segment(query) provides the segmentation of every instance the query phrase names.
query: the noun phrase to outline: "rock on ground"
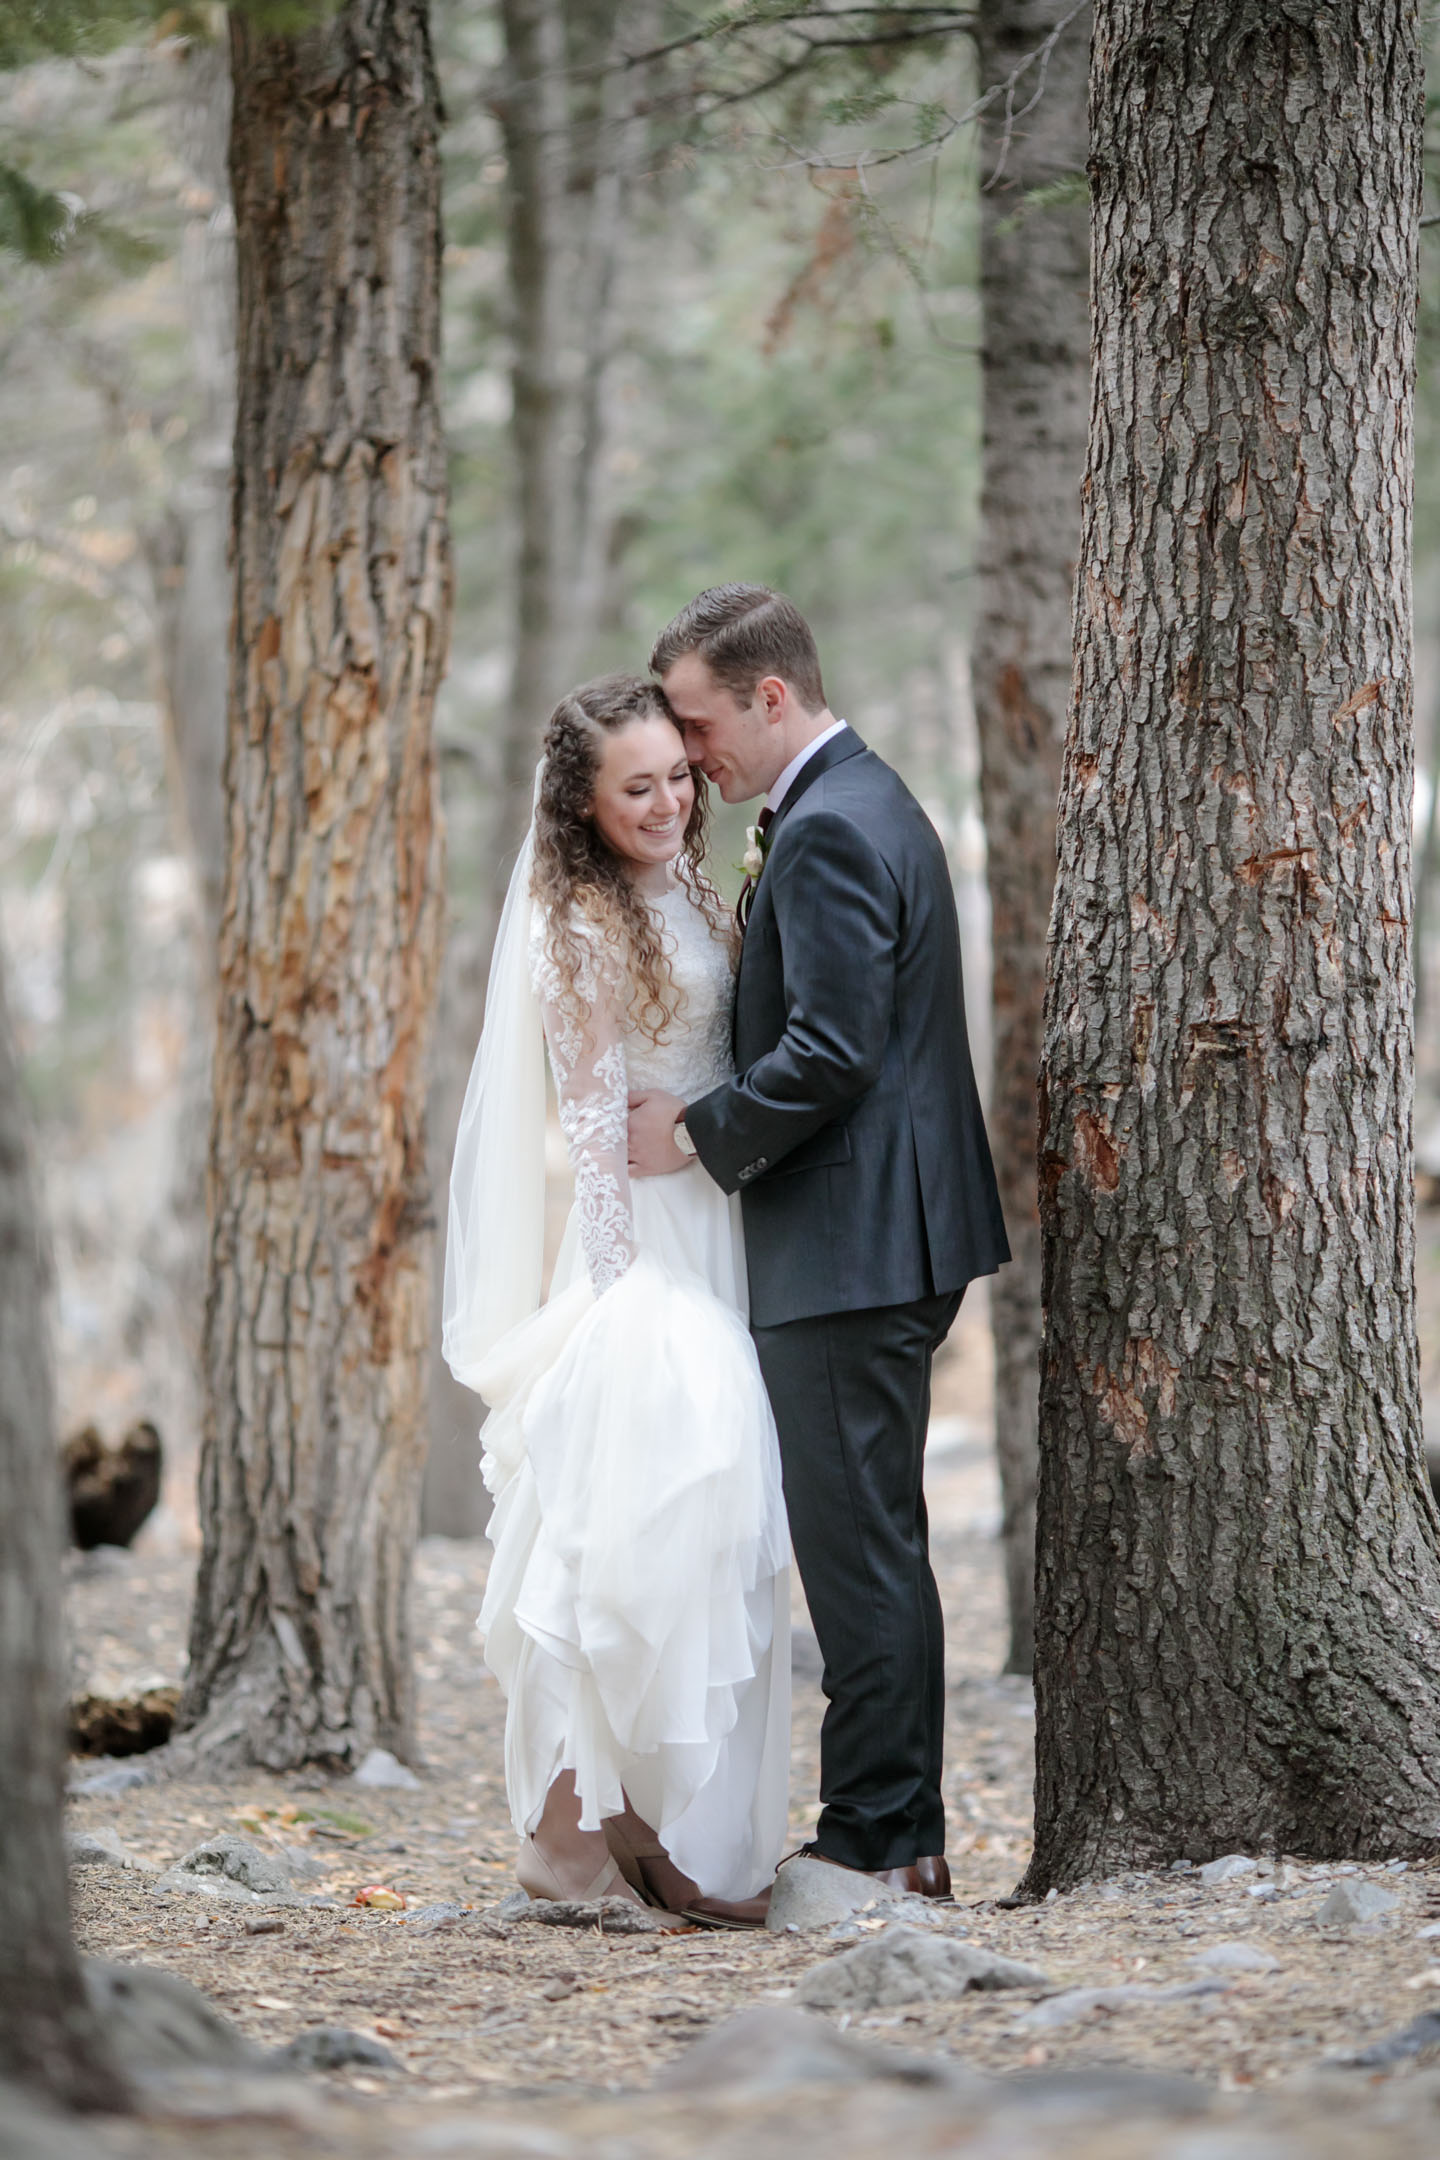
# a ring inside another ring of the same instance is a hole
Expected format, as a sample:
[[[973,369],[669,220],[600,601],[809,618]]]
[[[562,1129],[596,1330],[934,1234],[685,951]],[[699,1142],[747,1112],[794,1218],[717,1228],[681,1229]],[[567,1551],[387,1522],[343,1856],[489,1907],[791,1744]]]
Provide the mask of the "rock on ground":
[[[324,2027],[304,2031],[271,2058],[276,2068],[304,2071],[326,2071],[351,2066],[398,2070],[402,2067],[393,2054],[377,2040],[346,2028]]]
[[[1426,2012],[1401,2030],[1367,2046],[1335,2053],[1328,2060],[1339,2067],[1368,2069],[1384,2068],[1420,2057],[1440,2048],[1440,2012]]]
[[[1164,1987],[1129,1984],[1105,1987],[1071,1989],[1039,2003],[1019,2017],[1018,2025],[1029,2030],[1053,2030],[1099,2013],[1158,2005],[1219,1994],[1227,1984],[1220,1979],[1205,1979]]]
[[[795,1990],[795,2000],[811,2008],[856,2012],[923,2001],[950,2001],[974,1990],[1013,1988],[1043,1989],[1051,1984],[1045,1974],[1036,1968],[961,1941],[894,1924],[879,1935],[853,1949],[832,1956],[803,1976]]]
[[[793,2086],[892,2079],[910,2084],[953,2085],[957,2091],[979,2089],[980,2082],[944,2059],[912,2056],[894,2049],[870,2046],[835,2031],[823,2021],[784,2004],[751,2007],[712,2031],[662,2071],[655,2084],[658,2091],[684,2094],[715,2092],[752,2097],[781,2092]]]
[[[95,1831],[67,1831],[65,1839],[68,1860],[71,1867],[98,1866],[146,1871],[144,1865],[124,1844],[115,1831],[106,1828]]]
[[[782,1865],[772,1891],[767,1921],[768,1930],[778,1933],[790,1929],[805,1931],[831,1926],[871,1907],[893,1903],[903,1894],[871,1877],[802,1854]]]
[[[81,1965],[91,2006],[110,2038],[118,2061],[127,2073],[140,2074],[204,2066],[225,2069],[259,2069],[267,2057],[216,2011],[204,1995],[177,1976],[149,1966],[116,1964],[87,1959]]]
[[[1275,1955],[1259,1946],[1237,1940],[1225,1940],[1212,1945],[1197,1954],[1190,1962],[1205,1971],[1221,1972],[1226,1971],[1263,1973],[1278,1970],[1280,1961]]]
[[[198,1845],[159,1877],[153,1888],[160,1892],[180,1892],[251,1905],[262,1901],[269,1906],[299,1906],[307,1902],[295,1893],[293,1867],[289,1860],[251,1840],[232,1833],[224,1833]]]
[[[1315,1914],[1317,1923],[1328,1926],[1347,1927],[1377,1919],[1396,1909],[1400,1901],[1394,1893],[1362,1878],[1351,1878],[1337,1882],[1321,1902]]]
[[[356,1786],[385,1789],[421,1789],[421,1779],[386,1749],[376,1748],[370,1751],[353,1774],[351,1782]]]

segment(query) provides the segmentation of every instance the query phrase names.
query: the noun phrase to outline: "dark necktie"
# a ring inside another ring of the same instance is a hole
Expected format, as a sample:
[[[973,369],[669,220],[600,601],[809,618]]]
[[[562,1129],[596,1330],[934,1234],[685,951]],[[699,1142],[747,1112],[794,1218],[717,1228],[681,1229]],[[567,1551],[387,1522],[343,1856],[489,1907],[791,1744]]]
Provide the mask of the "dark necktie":
[[[747,925],[758,876],[747,872],[737,900],[736,911],[736,920],[742,936]],[[756,828],[763,852],[764,839],[775,813],[767,806],[759,812]]]

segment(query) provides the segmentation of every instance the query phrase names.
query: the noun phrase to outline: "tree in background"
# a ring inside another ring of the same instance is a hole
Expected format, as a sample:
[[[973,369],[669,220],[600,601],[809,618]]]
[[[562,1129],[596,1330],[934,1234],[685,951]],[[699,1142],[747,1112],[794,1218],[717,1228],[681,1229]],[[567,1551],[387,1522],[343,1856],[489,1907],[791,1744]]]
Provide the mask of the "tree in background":
[[[1055,813],[1071,673],[1073,593],[1089,390],[1088,238],[1084,216],[1089,9],[1063,0],[980,0],[976,31],[981,89],[1014,81],[1009,93],[986,104],[980,119],[980,283],[983,313],[982,468],[972,675],[979,737],[991,918],[993,1057],[987,1117],[1013,1258],[989,1287],[995,1362],[995,1425],[1010,1636],[1007,1670],[1028,1674],[1033,1660],[1036,1479],[1041,1300],[1041,1242],[1036,1187],[1037,1094],[1047,934],[1055,854]]]
[[[1077,587],[1077,670],[1066,748],[1043,1064],[1041,1194],[1046,1273],[1037,1603],[1037,1831],[1029,1894],[1118,1868],[1235,1850],[1363,1857],[1440,1852],[1440,1578],[1436,1511],[1424,1478],[1414,1325],[1410,973],[1412,395],[1422,108],[1418,12],[1403,0],[1258,10],[1247,0],[1096,0],[1090,83],[1095,384]]]
[[[65,1657],[60,1607],[61,1499],[51,1394],[44,1244],[30,1160],[21,1084],[4,990],[0,980],[0,1879],[4,1885],[6,1920],[0,1931],[0,2076],[32,2085],[67,2107],[117,2109],[126,2106],[125,2090],[87,1999],[70,1931],[66,1856],[63,1837]]]
[[[353,0],[293,37],[233,14],[231,173],[236,218],[239,380],[232,543],[234,589],[227,763],[228,857],[220,950],[201,1498],[203,1543],[181,1720],[183,1756],[353,1764],[374,1744],[412,1752],[414,1707],[407,1606],[423,1449],[433,1220],[423,1158],[425,1071],[441,920],[441,842],[430,725],[451,610],[444,451],[439,422],[439,103],[424,0]]]

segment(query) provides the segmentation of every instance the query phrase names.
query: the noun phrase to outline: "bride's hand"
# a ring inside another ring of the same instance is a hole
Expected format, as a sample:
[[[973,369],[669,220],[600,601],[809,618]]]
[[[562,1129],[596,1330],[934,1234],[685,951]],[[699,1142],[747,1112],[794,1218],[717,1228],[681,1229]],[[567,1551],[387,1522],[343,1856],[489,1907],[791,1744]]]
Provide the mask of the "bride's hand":
[[[679,1097],[660,1091],[632,1094],[629,1098],[629,1168],[632,1176],[657,1176],[684,1169],[689,1161],[676,1144],[674,1127],[687,1106]]]

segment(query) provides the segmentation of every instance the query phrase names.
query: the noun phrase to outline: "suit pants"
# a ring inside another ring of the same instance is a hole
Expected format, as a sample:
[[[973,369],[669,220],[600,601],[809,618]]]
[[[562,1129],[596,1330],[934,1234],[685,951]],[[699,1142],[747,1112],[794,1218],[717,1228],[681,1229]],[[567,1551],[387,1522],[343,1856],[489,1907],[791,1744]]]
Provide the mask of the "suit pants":
[[[902,1866],[945,1850],[941,1781],[945,1695],[941,1606],[929,1559],[923,1469],[933,1356],[957,1315],[963,1293],[953,1292],[899,1305],[825,1315],[752,1330],[777,1425],[791,1540],[823,1661],[822,1687],[828,1702],[821,1734],[821,1812],[814,1848],[821,1856],[866,1871]]]

